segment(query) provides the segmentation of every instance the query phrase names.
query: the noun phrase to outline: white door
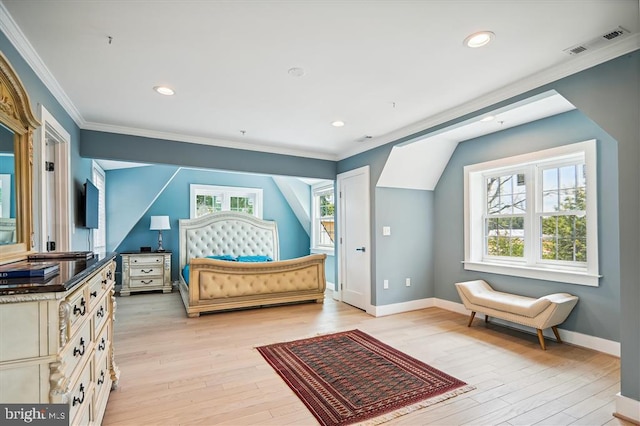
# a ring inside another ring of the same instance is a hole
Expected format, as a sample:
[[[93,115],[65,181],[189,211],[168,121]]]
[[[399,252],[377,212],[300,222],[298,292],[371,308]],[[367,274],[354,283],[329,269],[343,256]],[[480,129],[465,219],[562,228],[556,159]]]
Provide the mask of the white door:
[[[370,306],[371,282],[370,275],[370,208],[369,185],[369,167],[367,166],[340,174],[337,178],[339,197],[339,219],[338,224],[340,236],[339,243],[340,258],[339,271],[341,294],[342,301],[363,310],[367,310]]]

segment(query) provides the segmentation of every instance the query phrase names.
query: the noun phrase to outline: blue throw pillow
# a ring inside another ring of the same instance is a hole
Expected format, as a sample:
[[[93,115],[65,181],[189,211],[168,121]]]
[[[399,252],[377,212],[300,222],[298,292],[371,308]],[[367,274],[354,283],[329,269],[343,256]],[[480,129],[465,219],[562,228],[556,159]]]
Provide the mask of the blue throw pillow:
[[[254,256],[238,256],[237,259],[238,262],[269,262],[274,260],[268,256],[256,255]]]
[[[189,266],[188,264],[183,268],[182,272],[184,280],[187,285],[189,284]]]
[[[225,254],[227,255],[218,255],[206,256],[206,258],[219,260],[232,261],[237,261],[237,258],[231,255]]]

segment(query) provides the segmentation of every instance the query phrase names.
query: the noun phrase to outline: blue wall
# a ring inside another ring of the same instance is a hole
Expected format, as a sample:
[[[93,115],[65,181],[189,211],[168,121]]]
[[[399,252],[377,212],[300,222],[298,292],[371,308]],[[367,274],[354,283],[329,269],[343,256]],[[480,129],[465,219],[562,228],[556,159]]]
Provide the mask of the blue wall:
[[[301,177],[308,177],[326,179],[335,179],[336,163],[333,161],[229,148],[143,137],[86,130],[82,130],[82,139],[81,154],[86,157],[147,163],[187,166],[208,169],[222,170]]]
[[[373,300],[376,306],[422,299],[433,297],[433,277],[434,267],[433,263],[434,231],[434,191],[388,188],[376,188],[376,209],[375,222],[376,246],[375,256],[376,276]],[[390,226],[392,235],[382,236],[382,226]],[[389,289],[382,288],[384,279],[389,280]],[[412,286],[406,287],[405,278],[410,278]]]
[[[107,182],[106,201],[110,209],[118,209],[118,211],[108,215],[109,236],[113,235],[111,229],[121,229],[123,224],[133,223],[128,233],[121,241],[115,242],[108,236],[109,247],[115,244],[114,250],[119,252],[136,251],[142,246],[157,247],[157,233],[149,231],[150,215],[170,215],[171,230],[163,232],[163,244],[165,249],[173,252],[172,278],[177,280],[179,267],[178,252],[178,220],[189,218],[189,184],[198,184],[258,188],[263,188],[263,218],[277,222],[280,242],[280,256],[282,260],[308,255],[310,244],[309,237],[270,176],[249,174],[231,173],[164,166],[149,166],[107,171]]]
[[[435,262],[438,266],[435,271],[435,297],[460,303],[454,282],[483,278],[498,290],[536,297],[557,292],[566,292],[579,296],[581,300],[561,328],[619,342],[619,312],[620,296],[619,255],[618,188],[617,167],[617,142],[579,111],[572,111],[566,113],[468,141],[459,144],[438,183],[435,192],[435,220],[438,225],[435,232],[438,248],[435,252]],[[461,262],[464,258],[463,166],[582,141],[597,138],[599,258],[601,279],[599,288],[477,272],[464,270]]]

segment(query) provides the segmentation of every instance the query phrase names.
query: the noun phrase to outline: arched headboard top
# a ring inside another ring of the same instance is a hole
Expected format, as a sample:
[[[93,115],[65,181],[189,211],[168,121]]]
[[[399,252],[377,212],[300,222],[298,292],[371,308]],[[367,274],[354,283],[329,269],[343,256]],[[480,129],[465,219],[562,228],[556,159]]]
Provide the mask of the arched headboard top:
[[[218,212],[193,219],[179,219],[179,248],[180,268],[184,267],[191,258],[204,257],[214,255],[253,256],[262,255],[271,257],[275,261],[279,260],[279,245],[277,225],[276,221],[263,220],[249,214],[237,212]]]

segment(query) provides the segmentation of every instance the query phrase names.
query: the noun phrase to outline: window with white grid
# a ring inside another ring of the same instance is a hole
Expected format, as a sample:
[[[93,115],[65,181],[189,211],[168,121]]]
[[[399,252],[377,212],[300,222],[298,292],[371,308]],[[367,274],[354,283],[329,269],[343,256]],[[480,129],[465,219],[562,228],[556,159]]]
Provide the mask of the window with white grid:
[[[594,286],[598,285],[596,141],[593,140],[465,167],[465,269]]]

